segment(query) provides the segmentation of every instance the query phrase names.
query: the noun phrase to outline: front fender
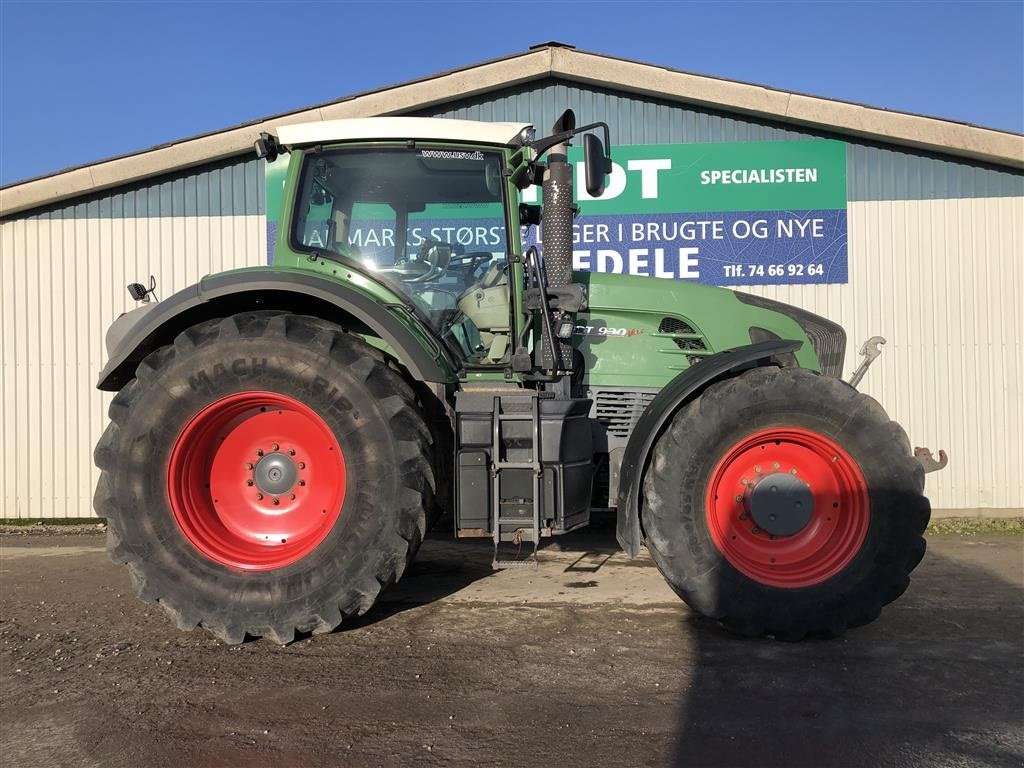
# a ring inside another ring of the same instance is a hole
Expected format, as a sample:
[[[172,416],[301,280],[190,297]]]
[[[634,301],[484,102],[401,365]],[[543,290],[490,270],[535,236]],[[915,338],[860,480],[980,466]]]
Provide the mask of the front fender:
[[[651,450],[669,419],[682,404],[693,397],[708,384],[754,364],[761,364],[773,358],[796,352],[802,345],[802,341],[784,340],[772,340],[726,350],[710,356],[679,374],[662,389],[644,411],[631,434],[623,454],[618,489],[617,540],[629,557],[636,557],[643,541],[640,519],[641,483]]]
[[[108,350],[110,357],[100,374],[97,386],[100,390],[117,391],[132,378],[139,362],[153,350],[172,341],[175,336],[186,328],[206,319],[254,309],[282,308],[301,313],[311,313],[310,305],[328,306],[357,320],[390,346],[415,379],[430,382],[450,381],[457,366],[445,349],[425,332],[416,333],[410,323],[401,321],[394,308],[346,285],[311,274],[292,270],[259,269],[223,273],[207,277],[157,304],[140,317],[137,323],[117,335],[116,348]]]

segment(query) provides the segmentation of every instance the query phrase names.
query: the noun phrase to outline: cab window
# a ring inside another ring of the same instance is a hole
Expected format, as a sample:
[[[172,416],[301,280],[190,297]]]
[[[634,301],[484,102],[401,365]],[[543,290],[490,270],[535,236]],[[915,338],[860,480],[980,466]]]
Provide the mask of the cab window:
[[[294,247],[354,261],[375,272],[410,297],[453,351],[468,363],[476,365],[502,364],[510,355],[510,308],[507,270],[508,238],[505,222],[505,190],[500,153],[467,150],[382,148],[324,151],[306,156],[292,233]]]

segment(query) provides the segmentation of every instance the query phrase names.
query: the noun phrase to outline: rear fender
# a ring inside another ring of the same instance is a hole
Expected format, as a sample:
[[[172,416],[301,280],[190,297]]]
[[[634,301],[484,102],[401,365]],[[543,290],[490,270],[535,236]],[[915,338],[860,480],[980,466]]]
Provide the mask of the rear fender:
[[[695,397],[710,383],[734,375],[741,370],[754,366],[772,364],[772,360],[797,351],[802,345],[802,341],[784,340],[772,340],[726,350],[710,356],[679,374],[662,389],[644,411],[631,434],[625,449],[621,465],[618,492],[617,538],[624,551],[632,557],[636,557],[643,542],[643,535],[640,522],[641,488],[644,473],[654,444],[671,417],[682,405]]]
[[[326,315],[324,319],[352,322],[386,342],[395,352],[415,380],[440,383],[452,380],[458,367],[446,351],[425,331],[417,333],[412,329],[418,322],[410,314],[408,322],[398,318],[403,309],[391,307],[345,285],[313,275],[281,270],[263,269],[252,272],[242,271],[211,276],[173,295],[150,309],[116,341],[116,348],[107,350],[110,357],[99,378],[97,386],[100,390],[117,391],[133,378],[138,363],[153,350],[171,342],[178,333],[199,322],[248,310],[279,309],[300,314]]]

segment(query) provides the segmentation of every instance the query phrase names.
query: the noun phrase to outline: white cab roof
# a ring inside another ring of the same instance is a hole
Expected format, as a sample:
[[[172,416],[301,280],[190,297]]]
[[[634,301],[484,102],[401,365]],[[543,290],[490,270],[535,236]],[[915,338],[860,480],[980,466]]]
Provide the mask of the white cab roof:
[[[521,145],[523,130],[531,126],[525,123],[485,122],[453,119],[406,117],[371,117],[365,118],[343,119],[279,126],[276,131],[280,143],[286,146],[294,146],[352,141],[381,140],[404,140],[408,139],[450,141],[503,145]]]

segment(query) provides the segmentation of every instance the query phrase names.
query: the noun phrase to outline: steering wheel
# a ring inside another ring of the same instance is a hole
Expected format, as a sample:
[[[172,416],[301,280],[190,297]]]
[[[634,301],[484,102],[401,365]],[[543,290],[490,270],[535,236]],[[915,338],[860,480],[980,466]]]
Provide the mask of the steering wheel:
[[[419,247],[420,258],[416,261],[426,265],[427,269],[423,274],[407,278],[406,282],[426,282],[434,280],[444,274],[452,261],[452,246],[447,242],[425,237]]]
[[[453,256],[450,261],[450,267],[453,268],[457,267],[465,270],[466,277],[472,277],[480,266],[488,262],[493,259],[493,253],[478,251]]]

